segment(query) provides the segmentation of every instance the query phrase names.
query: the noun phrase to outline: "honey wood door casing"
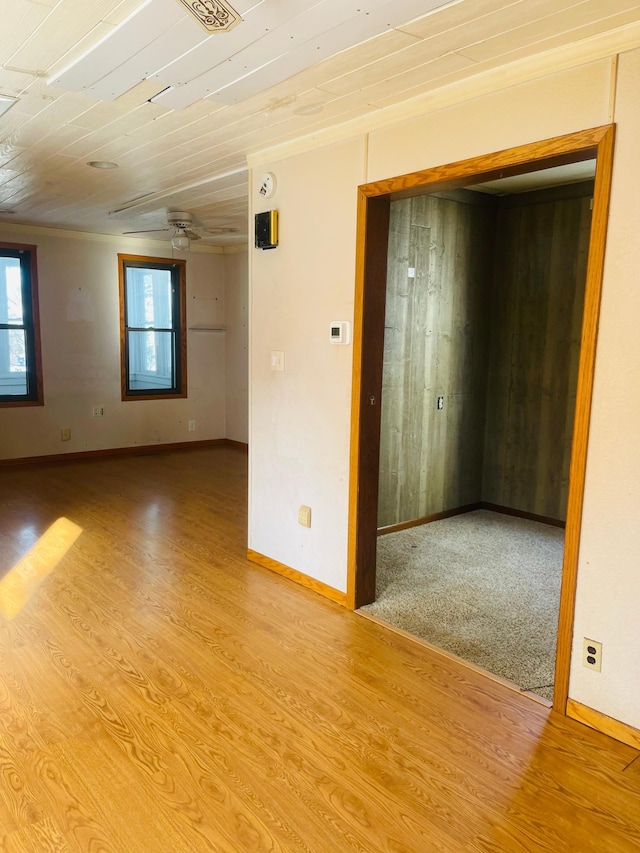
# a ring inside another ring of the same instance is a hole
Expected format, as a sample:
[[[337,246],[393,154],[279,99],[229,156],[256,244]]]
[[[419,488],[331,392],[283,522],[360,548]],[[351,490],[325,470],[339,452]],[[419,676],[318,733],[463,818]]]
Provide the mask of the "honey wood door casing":
[[[367,373],[367,359],[379,357],[383,350],[384,305],[379,292],[384,283],[378,271],[386,268],[386,241],[380,250],[381,237],[388,236],[388,227],[380,227],[380,219],[369,219],[369,213],[392,198],[403,198],[463,187],[468,184],[596,158],[592,222],[588,256],[571,460],[556,662],[555,710],[565,713],[568,693],[580,540],[597,334],[602,286],[613,163],[615,125],[604,125],[364,185],[359,188],[356,258],[352,412],[347,595],[350,606],[359,607],[375,599],[378,479],[379,475],[379,421],[375,428],[363,417],[363,378]],[[375,258],[367,258],[367,252],[374,239],[379,248]],[[371,381],[371,394],[381,393],[382,375],[380,370],[380,383],[376,388]],[[376,495],[376,504],[364,497]],[[367,451],[369,464],[365,464],[364,447]]]
[[[358,196],[358,229],[356,263],[356,276],[359,281],[367,280],[372,286],[367,289],[355,287],[353,361],[357,368],[353,373],[352,392],[351,442],[349,494],[350,501],[348,555],[350,565],[357,563],[375,567],[378,500],[378,480],[383,362],[384,320],[388,253],[387,249],[390,209],[390,199],[386,196],[370,198],[360,190]],[[375,572],[349,573],[347,599],[350,607],[356,608],[375,599]],[[364,516],[367,520],[366,525],[359,522]],[[360,488],[365,480],[368,487]]]

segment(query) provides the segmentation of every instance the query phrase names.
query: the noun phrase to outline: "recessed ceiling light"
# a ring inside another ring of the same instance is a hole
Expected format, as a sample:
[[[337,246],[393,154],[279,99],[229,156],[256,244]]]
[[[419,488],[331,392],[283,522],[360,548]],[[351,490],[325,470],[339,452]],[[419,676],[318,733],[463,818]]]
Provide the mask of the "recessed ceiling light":
[[[2,115],[16,103],[18,99],[14,97],[4,95],[0,95],[0,115]]]
[[[293,115],[304,116],[315,115],[320,113],[324,110],[324,105],[319,103],[311,103],[313,104],[304,105],[297,108],[293,110]]]
[[[99,169],[107,170],[114,169],[118,168],[118,164],[112,162],[106,161],[88,161],[87,165],[94,168]]]

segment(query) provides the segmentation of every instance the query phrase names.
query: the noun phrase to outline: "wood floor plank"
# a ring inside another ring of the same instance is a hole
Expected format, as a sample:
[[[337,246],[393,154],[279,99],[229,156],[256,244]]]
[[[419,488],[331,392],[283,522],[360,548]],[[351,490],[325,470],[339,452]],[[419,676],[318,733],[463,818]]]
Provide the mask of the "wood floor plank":
[[[640,798],[640,757],[637,757],[629,764],[624,768],[625,783],[635,790]]]
[[[234,450],[216,448],[120,460],[116,458],[0,471],[0,506],[11,505],[11,513],[0,513],[0,538],[11,545],[7,571],[62,514],[84,529],[72,547],[14,618],[0,621],[0,848],[11,853],[110,851],[121,853],[299,853],[458,853],[462,851],[546,851],[556,853],[632,853],[640,843],[637,775],[628,769],[638,752],[569,720],[453,661],[380,627],[246,560],[246,455]]]
[[[71,853],[71,849],[60,832],[54,821],[46,818],[26,830],[17,831],[5,836],[0,836],[0,848],[7,853]]]
[[[255,720],[242,714],[242,708],[234,709],[233,715],[226,714],[226,733],[231,740],[235,740],[234,748],[237,767],[239,757],[243,756],[247,762],[244,784],[248,784],[251,777],[251,765],[261,764],[284,770],[290,785],[299,791],[311,782],[323,782],[325,775],[316,765],[316,755],[321,754],[339,766],[343,763],[340,753],[331,750],[331,742],[339,732],[330,731],[331,740],[324,744],[317,745],[309,740],[300,729],[295,716],[288,720],[286,707],[275,710],[262,700],[258,691],[251,698],[251,708],[260,708],[262,724],[257,742],[253,731]],[[159,705],[157,686],[153,686],[146,675],[119,657],[114,658],[109,649],[102,649],[106,659],[114,662],[122,677],[148,701]],[[266,656],[258,661],[248,661],[240,657],[231,659],[232,669],[225,677],[227,684],[234,679],[236,672],[248,673],[250,664],[257,671],[269,671],[271,676],[278,675],[280,683],[274,692],[273,682],[263,684],[265,696],[277,691],[282,697],[287,686],[287,673],[276,673],[270,666]],[[332,801],[348,802],[353,812],[353,804],[360,801],[353,789],[348,786],[344,788],[333,783],[330,790]],[[182,734],[182,742],[188,741],[192,749],[203,745],[191,742],[190,733],[200,728],[199,737],[206,738],[206,726],[201,726],[201,720],[189,717],[189,730]],[[151,721],[146,728],[155,729],[159,737],[170,735],[165,727],[156,725]],[[184,625],[185,633],[197,633],[201,630],[195,622],[195,613],[189,626]],[[379,795],[373,785],[368,792],[367,800],[375,802]],[[282,731],[295,734],[294,748],[282,736]],[[221,720],[225,715],[218,713],[218,735],[223,731]],[[377,805],[377,809],[383,811],[389,807],[383,799]],[[406,819],[420,825],[409,809]],[[316,726],[323,721],[312,717],[307,723]],[[276,725],[272,731],[267,731],[268,720]],[[237,678],[237,691],[243,690],[241,679]],[[434,832],[432,827],[429,837],[434,841]],[[202,640],[207,643],[207,637],[201,633]],[[212,649],[217,652],[217,645],[213,643]],[[326,712],[326,701],[321,709]],[[240,652],[247,652],[246,645]],[[82,624],[76,618],[75,625]],[[292,696],[288,702],[296,702]],[[166,742],[163,751],[169,749]],[[360,805],[359,812],[365,811]],[[322,699],[318,695],[316,703]]]

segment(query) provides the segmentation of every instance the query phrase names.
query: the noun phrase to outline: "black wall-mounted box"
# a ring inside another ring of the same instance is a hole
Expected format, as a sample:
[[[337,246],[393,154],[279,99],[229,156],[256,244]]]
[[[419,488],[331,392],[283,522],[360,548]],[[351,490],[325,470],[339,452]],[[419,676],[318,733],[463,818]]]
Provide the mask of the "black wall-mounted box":
[[[278,243],[278,210],[272,210],[261,213],[255,214],[255,247],[261,249],[272,249],[277,247]]]

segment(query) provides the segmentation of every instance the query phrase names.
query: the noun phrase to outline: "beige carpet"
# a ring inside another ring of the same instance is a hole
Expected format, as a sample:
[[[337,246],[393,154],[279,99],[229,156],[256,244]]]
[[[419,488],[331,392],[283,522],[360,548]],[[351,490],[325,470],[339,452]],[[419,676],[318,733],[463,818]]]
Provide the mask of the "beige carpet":
[[[564,534],[562,529],[484,510],[479,510],[384,536],[378,539],[377,600],[363,610],[547,699],[552,699]]]

